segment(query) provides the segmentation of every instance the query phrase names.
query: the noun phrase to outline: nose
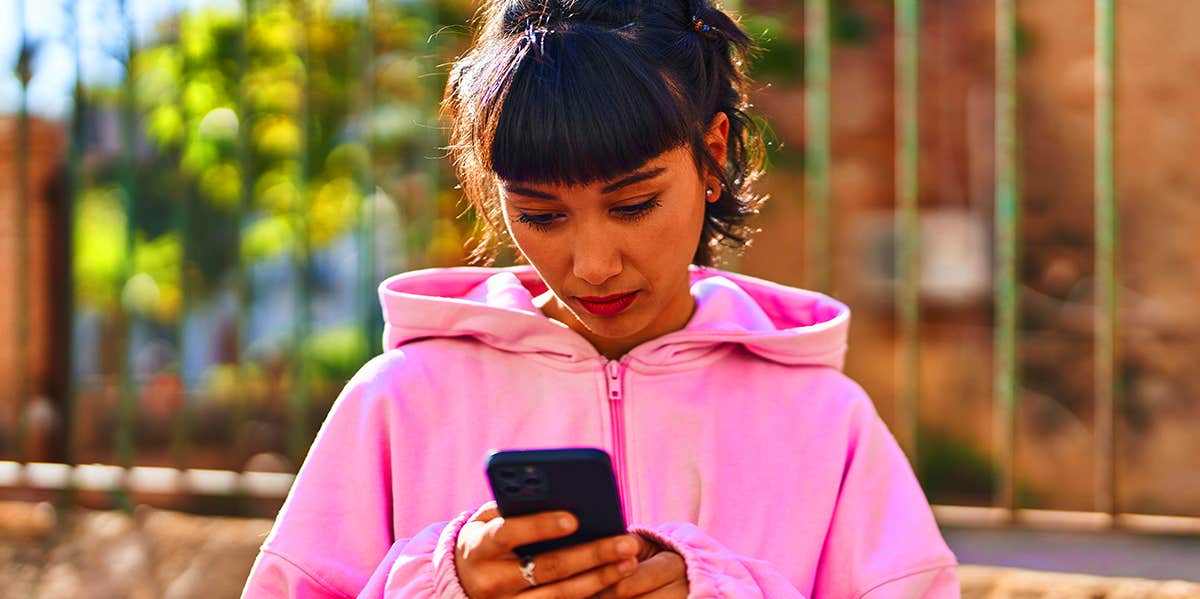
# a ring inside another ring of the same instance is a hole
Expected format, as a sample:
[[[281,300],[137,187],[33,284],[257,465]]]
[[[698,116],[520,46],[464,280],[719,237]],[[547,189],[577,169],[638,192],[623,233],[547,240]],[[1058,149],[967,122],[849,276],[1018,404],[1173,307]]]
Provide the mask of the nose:
[[[622,269],[622,259],[618,241],[615,236],[599,227],[580,227],[575,231],[573,251],[573,275],[595,287],[601,287],[606,281],[619,274]]]

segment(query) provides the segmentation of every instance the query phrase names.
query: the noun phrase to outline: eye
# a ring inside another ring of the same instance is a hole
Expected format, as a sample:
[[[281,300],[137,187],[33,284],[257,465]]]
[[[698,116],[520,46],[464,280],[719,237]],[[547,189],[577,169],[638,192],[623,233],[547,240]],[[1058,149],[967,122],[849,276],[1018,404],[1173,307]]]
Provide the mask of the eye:
[[[630,221],[636,221],[647,215],[650,211],[661,206],[661,203],[658,196],[655,196],[645,202],[633,205],[619,207],[611,209],[620,217]]]
[[[661,202],[657,195],[646,201],[638,204],[612,208],[611,211],[621,219],[632,222],[639,220],[656,208],[661,207]],[[515,221],[539,231],[544,231],[553,227],[565,215],[558,213],[528,213],[518,211]]]
[[[524,224],[538,230],[546,230],[553,226],[556,220],[560,215],[553,213],[546,213],[534,214],[519,212],[516,220],[520,223]]]

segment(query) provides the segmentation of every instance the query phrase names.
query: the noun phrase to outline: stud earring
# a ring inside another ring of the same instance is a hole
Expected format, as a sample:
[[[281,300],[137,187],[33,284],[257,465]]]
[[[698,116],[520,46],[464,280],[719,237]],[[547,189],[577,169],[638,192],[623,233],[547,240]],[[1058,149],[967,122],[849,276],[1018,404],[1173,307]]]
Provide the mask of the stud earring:
[[[714,191],[712,188],[707,188],[706,191],[706,196],[710,197],[713,195]]]

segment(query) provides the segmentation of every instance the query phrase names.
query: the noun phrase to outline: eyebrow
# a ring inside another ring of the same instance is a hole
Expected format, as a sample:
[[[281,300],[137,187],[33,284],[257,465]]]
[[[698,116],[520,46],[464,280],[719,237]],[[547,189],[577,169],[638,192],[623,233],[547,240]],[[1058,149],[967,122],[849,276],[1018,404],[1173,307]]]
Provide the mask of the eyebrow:
[[[601,190],[601,194],[608,194],[623,188],[658,176],[667,170],[665,167],[660,167],[636,172],[608,185]],[[518,185],[504,185],[505,192],[552,200],[559,199],[553,194],[536,190]]]

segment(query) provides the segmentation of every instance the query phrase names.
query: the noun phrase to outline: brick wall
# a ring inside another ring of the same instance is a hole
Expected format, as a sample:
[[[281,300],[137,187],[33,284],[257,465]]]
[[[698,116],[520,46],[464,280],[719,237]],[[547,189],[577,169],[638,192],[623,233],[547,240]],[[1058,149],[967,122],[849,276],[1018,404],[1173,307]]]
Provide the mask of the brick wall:
[[[56,124],[31,117],[28,123],[28,149],[0,152],[0,331],[5,331],[0,337],[0,434],[10,435],[29,398],[41,396],[52,402],[62,401],[66,349],[64,321],[60,313],[63,305],[67,270],[65,226],[66,198],[62,165],[65,158],[64,131]],[[22,152],[26,159],[26,265],[27,281],[18,281],[18,263],[21,255],[18,234],[18,169],[20,165],[17,152]],[[0,117],[0,148],[18,148],[19,124],[15,116]],[[29,437],[27,449],[32,455],[46,457],[53,451],[51,438],[43,434]],[[20,339],[17,334],[19,319],[27,322],[28,339]],[[25,297],[24,309],[19,315],[18,293]],[[18,396],[22,377],[26,394]],[[20,348],[24,349],[25,364],[17,364],[21,359]]]

